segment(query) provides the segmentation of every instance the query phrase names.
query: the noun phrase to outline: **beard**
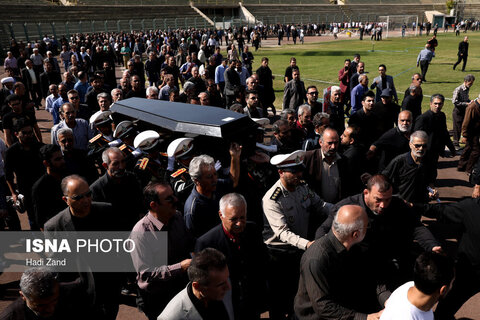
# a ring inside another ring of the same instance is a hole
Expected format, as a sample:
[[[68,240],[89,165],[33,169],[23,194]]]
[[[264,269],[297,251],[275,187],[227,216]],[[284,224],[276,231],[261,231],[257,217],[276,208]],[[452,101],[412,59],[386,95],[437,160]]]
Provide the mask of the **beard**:
[[[411,131],[412,125],[407,125],[399,124],[398,127],[400,132],[405,133],[405,132],[409,132]]]

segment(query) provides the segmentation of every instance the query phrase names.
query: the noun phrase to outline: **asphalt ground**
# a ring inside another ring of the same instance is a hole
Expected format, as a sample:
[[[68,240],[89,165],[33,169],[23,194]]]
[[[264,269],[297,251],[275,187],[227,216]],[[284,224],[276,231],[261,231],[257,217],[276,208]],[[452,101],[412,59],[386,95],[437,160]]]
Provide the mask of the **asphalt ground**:
[[[452,158],[441,158],[439,164],[437,184],[442,202],[458,201],[464,198],[471,196],[472,188],[465,173],[458,172],[456,169],[459,157],[458,155]],[[18,285],[21,273],[4,273],[0,275],[0,311],[18,297]],[[446,239],[445,248],[449,254],[454,254],[457,247],[457,240],[451,229],[451,226],[437,224],[434,220],[424,219],[424,222],[430,226],[432,230],[439,239]],[[145,320],[147,319],[143,313],[135,307],[135,296],[122,296],[122,299],[117,319],[122,320]],[[480,319],[480,293],[468,300],[456,314],[456,318],[466,320]],[[51,115],[43,109],[36,112],[38,123],[42,133],[43,141],[48,144],[50,140],[50,129],[52,125]],[[305,42],[310,42],[329,41],[333,40],[333,36],[329,35],[324,35],[320,37],[305,37]],[[26,214],[19,214],[20,220],[22,224],[22,229],[26,230],[29,228]],[[272,47],[277,46],[277,39],[269,39],[262,42],[262,46],[268,46]],[[116,66],[116,74],[120,79],[123,68]],[[5,76],[3,65],[0,69],[0,79]],[[287,43],[286,36],[281,44],[293,44],[291,39]],[[398,36],[398,32],[390,32],[390,36]],[[340,34],[339,38],[347,38],[346,34]],[[268,313],[265,313],[261,318],[268,318]],[[297,42],[298,47],[302,45]]]

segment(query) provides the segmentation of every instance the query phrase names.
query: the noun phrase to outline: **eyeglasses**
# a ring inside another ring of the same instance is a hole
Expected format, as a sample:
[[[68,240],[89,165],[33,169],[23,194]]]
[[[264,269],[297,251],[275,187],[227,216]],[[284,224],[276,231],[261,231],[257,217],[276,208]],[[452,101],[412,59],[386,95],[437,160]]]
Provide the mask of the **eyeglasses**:
[[[90,190],[86,192],[86,193],[78,195],[70,196],[66,196],[69,198],[75,201],[81,200],[82,199],[86,197],[89,198],[92,196],[92,191]]]
[[[309,92],[306,94],[314,95],[318,95],[319,94],[317,90],[316,92]]]
[[[420,147],[426,148],[427,146],[427,144],[413,144],[413,146],[417,149],[422,148]]]

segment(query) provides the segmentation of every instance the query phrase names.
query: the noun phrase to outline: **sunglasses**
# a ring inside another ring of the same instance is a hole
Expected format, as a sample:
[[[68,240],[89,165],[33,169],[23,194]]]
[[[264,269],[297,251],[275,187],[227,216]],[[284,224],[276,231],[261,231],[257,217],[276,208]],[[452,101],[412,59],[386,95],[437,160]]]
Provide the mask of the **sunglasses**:
[[[427,144],[413,144],[416,149],[419,149],[421,147],[426,148],[427,146]]]
[[[86,197],[89,198],[92,196],[92,191],[88,190],[90,191],[87,191],[86,193],[78,195],[70,196],[66,196],[69,198],[75,201],[76,201],[80,200]]]

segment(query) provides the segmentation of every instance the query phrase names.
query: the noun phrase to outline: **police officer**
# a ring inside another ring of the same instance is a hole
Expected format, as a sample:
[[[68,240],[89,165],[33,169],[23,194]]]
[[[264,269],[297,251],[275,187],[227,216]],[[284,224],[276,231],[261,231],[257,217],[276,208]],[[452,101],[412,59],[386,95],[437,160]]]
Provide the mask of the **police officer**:
[[[267,220],[264,230],[264,240],[267,245],[271,258],[270,284],[272,301],[270,303],[271,308],[270,313],[274,319],[284,317],[287,312],[290,316],[293,312],[293,302],[298,284],[300,259],[303,252],[314,242],[309,240],[314,238],[309,236],[310,220],[310,214],[320,215],[326,218],[333,205],[324,201],[315,193],[309,187],[301,178],[304,168],[303,163],[305,152],[300,150],[287,154],[276,155],[270,160],[271,164],[277,167],[280,178],[267,192],[262,200],[263,209]]]
[[[137,135],[134,140],[134,147],[142,150],[145,154],[145,156],[139,158],[136,163],[134,170],[140,181],[143,188],[151,181],[162,181],[164,182],[168,179],[166,175],[167,161],[166,154],[162,155],[160,152],[160,148],[163,141],[158,132],[151,130],[146,130]]]
[[[98,133],[93,138],[89,140],[88,149],[88,155],[95,163],[98,169],[104,174],[104,169],[102,165],[103,162],[101,158],[103,151],[108,148],[113,139],[113,130],[112,125],[113,121],[111,117],[111,111],[98,111],[91,116],[89,120],[90,126]]]
[[[168,177],[173,190],[182,205],[186,200],[190,194],[194,186],[193,180],[192,180],[188,171],[188,167],[194,155],[193,148],[194,148],[193,139],[184,137],[176,139],[170,143],[167,149],[167,154],[169,161],[169,165],[168,170],[173,173]]]
[[[133,171],[138,158],[144,155],[144,152],[140,149],[133,147],[134,139],[138,133],[132,121],[126,120],[120,122],[115,128],[113,135],[114,140],[110,143],[109,142],[110,147],[118,147],[122,151],[126,158],[126,167],[128,171]]]

